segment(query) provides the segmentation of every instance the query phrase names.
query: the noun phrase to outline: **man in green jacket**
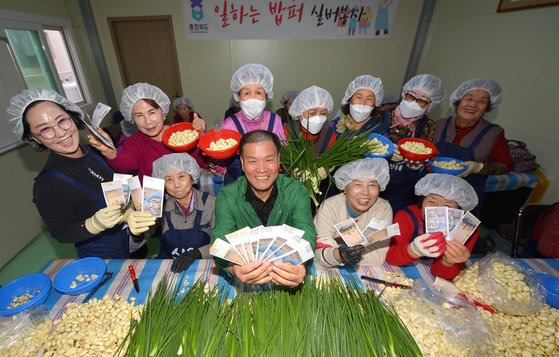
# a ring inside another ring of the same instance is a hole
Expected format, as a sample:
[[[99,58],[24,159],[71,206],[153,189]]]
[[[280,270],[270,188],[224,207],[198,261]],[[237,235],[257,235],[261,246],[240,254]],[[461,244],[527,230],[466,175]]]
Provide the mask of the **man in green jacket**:
[[[280,142],[276,135],[263,130],[256,130],[245,134],[241,140],[239,148],[241,165],[245,175],[221,189],[217,197],[215,226],[212,232],[212,243],[218,238],[224,239],[225,235],[247,226],[252,228],[260,225],[269,226],[286,224],[305,231],[303,238],[309,242],[314,250],[316,238],[316,231],[312,220],[310,199],[304,186],[298,181],[279,174],[280,162]],[[241,266],[218,260],[219,264],[228,269],[229,273],[243,283],[260,284],[271,282],[290,287],[296,287],[302,283],[306,274],[305,265],[295,266],[289,263],[260,261],[251,262]]]

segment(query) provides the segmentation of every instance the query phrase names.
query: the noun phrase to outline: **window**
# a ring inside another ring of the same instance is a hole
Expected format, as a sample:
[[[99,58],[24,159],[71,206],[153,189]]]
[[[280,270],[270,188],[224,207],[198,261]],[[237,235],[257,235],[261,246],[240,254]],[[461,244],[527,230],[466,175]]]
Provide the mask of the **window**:
[[[73,102],[81,106],[92,102],[73,42],[72,24],[67,20],[0,10],[0,36],[5,36],[11,49],[14,61],[20,72],[27,88],[43,88],[55,90]]]

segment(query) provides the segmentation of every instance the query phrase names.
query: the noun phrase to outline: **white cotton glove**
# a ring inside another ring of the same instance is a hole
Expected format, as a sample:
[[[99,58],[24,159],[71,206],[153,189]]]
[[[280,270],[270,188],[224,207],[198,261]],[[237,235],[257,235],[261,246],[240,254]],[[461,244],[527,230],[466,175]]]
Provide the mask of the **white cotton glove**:
[[[390,161],[397,162],[403,161],[404,158],[403,157],[400,152],[397,144],[394,144],[394,149],[393,153],[390,158]]]
[[[434,258],[438,257],[444,253],[446,246],[446,240],[442,232],[437,232],[433,233],[427,233],[416,237],[410,245],[412,252],[421,257],[429,257]]]
[[[139,211],[135,211],[130,213],[127,221],[130,231],[133,235],[137,236],[147,231],[150,227],[154,225],[157,219],[151,214],[152,213]]]
[[[92,217],[88,218],[85,222],[85,227],[90,233],[94,234],[98,234],[105,230],[113,227],[117,224],[121,222],[123,216],[123,212],[119,206],[112,206],[110,207],[106,207],[96,212]]]
[[[460,177],[465,177],[471,174],[476,174],[482,170],[484,166],[484,164],[479,162],[471,161],[467,161],[463,162],[463,165],[467,166],[467,169],[463,172],[458,175]]]
[[[201,118],[199,117],[197,113],[194,113],[193,117],[194,117],[192,122],[193,128],[194,130],[201,131],[205,131],[206,125],[205,121]]]

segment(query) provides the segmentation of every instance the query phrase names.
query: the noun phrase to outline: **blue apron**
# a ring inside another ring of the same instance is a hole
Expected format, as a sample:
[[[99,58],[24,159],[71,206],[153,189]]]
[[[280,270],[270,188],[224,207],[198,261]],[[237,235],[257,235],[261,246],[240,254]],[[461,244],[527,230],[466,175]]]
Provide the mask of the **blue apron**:
[[[233,181],[237,178],[243,175],[243,173],[240,162],[239,156],[237,153],[232,159],[231,163],[227,167],[227,171],[224,178],[224,185]],[[228,117],[232,120],[236,127],[238,132],[242,135],[246,134],[242,125],[239,120],[234,114]],[[273,130],[276,118],[276,114],[271,111],[270,119],[267,130],[268,132],[273,133]]]
[[[157,257],[159,259],[175,259],[181,254],[187,251],[197,249],[210,243],[210,235],[201,229],[208,226],[201,226],[201,221],[203,213],[202,211],[195,210],[195,215],[193,228],[187,229],[176,229],[172,223],[171,219],[171,215],[169,211],[165,211],[165,218],[168,225],[168,230],[161,235],[161,243],[159,253]],[[202,202],[205,204],[209,194],[205,191],[202,195]]]
[[[120,224],[110,229],[107,229],[97,235],[86,240],[75,244],[78,255],[81,258],[93,256],[105,259],[126,259],[130,258],[128,229],[123,229],[123,225]],[[98,210],[107,207],[102,193],[96,192],[74,179],[58,171],[49,169],[43,169],[37,177],[43,175],[47,175],[58,178],[76,189],[89,196],[97,202]],[[111,172],[114,172],[103,159],[88,146],[84,146],[88,154]]]
[[[382,119],[380,123],[376,120],[370,120],[364,124],[365,125],[353,133],[357,136],[369,130],[373,129],[371,132],[377,133],[383,135],[389,130],[390,126],[390,110],[382,110]],[[339,116],[331,122],[325,135],[325,138],[320,149],[320,153],[323,153],[327,148],[328,144],[333,136],[335,135],[336,139],[341,135],[336,129],[337,124],[341,118]]]
[[[447,131],[449,124],[451,121],[451,117],[449,117],[446,122],[439,141],[436,145],[440,155],[459,159],[465,161],[476,161],[474,152],[474,148],[478,145],[485,136],[495,125],[489,124],[483,128],[476,138],[472,142],[469,146],[465,147],[446,142]],[[477,194],[479,203],[472,211],[474,215],[479,216],[485,191],[487,175],[471,174],[464,178],[473,187]]]
[[[402,162],[395,162],[389,161],[390,176],[390,180],[384,192],[382,192],[380,196],[389,201],[390,204],[394,213],[413,202],[415,184],[426,174],[425,165],[416,170],[410,169],[406,163]],[[429,120],[427,116],[423,116],[420,120],[419,124],[416,129],[414,134],[420,135]],[[403,135],[398,138],[401,139],[407,137],[407,135]]]

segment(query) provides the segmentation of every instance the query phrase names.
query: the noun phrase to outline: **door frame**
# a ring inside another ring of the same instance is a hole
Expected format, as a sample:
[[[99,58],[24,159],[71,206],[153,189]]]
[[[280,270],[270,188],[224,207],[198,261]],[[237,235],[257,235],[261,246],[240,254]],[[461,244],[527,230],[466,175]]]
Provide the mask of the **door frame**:
[[[123,88],[129,85],[125,75],[124,67],[122,63],[121,56],[116,39],[114,25],[115,22],[133,22],[138,21],[161,20],[168,20],[169,28],[170,32],[172,35],[171,43],[173,48],[175,49],[173,59],[175,63],[176,67],[178,71],[178,80],[180,88],[182,94],[182,82],[180,74],[180,68],[178,59],[177,50],[175,39],[174,27],[171,15],[158,15],[156,16],[138,16],[116,17],[108,17],[107,19],[109,26],[114,49],[118,64],[122,82]]]

